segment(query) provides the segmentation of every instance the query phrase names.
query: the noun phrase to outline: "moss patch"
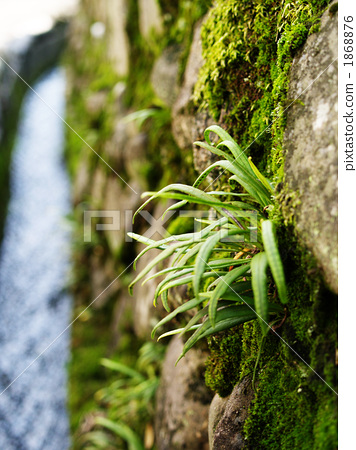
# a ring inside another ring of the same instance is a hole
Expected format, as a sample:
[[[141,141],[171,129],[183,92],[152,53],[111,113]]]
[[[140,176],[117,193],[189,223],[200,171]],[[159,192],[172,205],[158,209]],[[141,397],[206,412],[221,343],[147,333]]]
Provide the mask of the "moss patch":
[[[245,425],[246,436],[249,444],[249,448],[259,448],[308,449],[312,448],[319,449],[337,449],[335,408],[336,404],[336,395],[326,386],[321,382],[311,383],[307,376],[302,378],[298,375],[298,371],[295,366],[297,362],[290,363],[276,358],[268,363],[260,372],[256,398],[253,402],[250,415]]]
[[[222,333],[212,336],[208,339],[208,343],[210,351],[210,355],[207,360],[207,369],[205,375],[205,380],[206,384],[212,391],[216,392],[222,397],[229,395],[234,387],[239,378],[239,370],[241,359],[241,350],[242,344],[241,340],[242,332],[242,327],[234,328]]]

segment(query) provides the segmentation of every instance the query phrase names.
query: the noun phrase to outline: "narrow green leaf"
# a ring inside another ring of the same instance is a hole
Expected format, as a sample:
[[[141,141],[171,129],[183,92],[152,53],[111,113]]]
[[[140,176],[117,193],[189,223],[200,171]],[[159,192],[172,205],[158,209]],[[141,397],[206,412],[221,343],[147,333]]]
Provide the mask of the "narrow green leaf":
[[[208,314],[209,310],[209,304],[197,312],[190,320],[184,328],[182,332],[181,333],[182,335],[186,333],[187,332],[192,330],[194,325],[205,316]],[[224,307],[235,305],[237,303],[233,302],[224,300],[220,300],[218,306],[219,308]]]
[[[160,245],[155,241],[145,237],[132,232],[128,232],[127,235],[133,239],[134,239],[139,242],[149,246],[151,246],[151,248],[155,248],[163,250],[169,247],[166,245]],[[136,261],[138,258],[137,256]]]
[[[243,293],[245,293],[252,290],[252,286],[251,281],[239,281],[235,283],[233,283],[228,287],[226,292],[227,294],[232,293],[238,294]],[[251,259],[247,260],[251,263]]]
[[[245,303],[251,306],[255,309],[255,302],[254,298],[250,297],[230,291],[223,294],[221,297],[222,300],[226,300]],[[269,301],[268,306],[268,312],[271,313],[283,313],[283,307],[277,304],[271,303]]]
[[[212,206],[218,210],[223,207],[234,210],[238,211],[241,207],[254,209],[254,205],[248,205],[242,202],[223,202],[215,198],[208,192],[197,190],[199,192],[204,192],[203,196],[194,196],[190,195],[171,192],[158,193],[152,192],[146,192],[145,194],[153,196],[153,195],[157,198],[166,198],[172,200],[177,200],[186,199],[189,203],[193,203],[201,205]],[[242,206],[237,205],[241,203]]]
[[[158,241],[153,241],[153,244],[149,244],[145,242],[141,239],[137,239],[132,232],[130,237],[136,238],[135,239],[142,243],[144,243],[147,245],[136,257],[134,261],[133,268],[135,271],[137,262],[144,254],[153,249],[156,249],[165,250],[171,247],[169,246],[171,245],[167,245],[167,243],[185,241],[190,241],[185,237],[188,235],[181,235],[180,238],[176,239],[175,240],[175,236],[171,236],[168,238]],[[135,236],[139,236],[143,239],[143,236],[137,235]]]
[[[268,190],[269,190],[273,195],[274,191],[270,183],[261,173],[254,164],[251,157],[250,158],[249,156],[248,161],[253,171],[258,178],[266,188]]]
[[[164,318],[156,324],[152,331],[151,335],[152,339],[153,339],[157,329],[170,321],[179,314],[185,312],[194,308],[203,302],[207,297],[207,296],[202,295],[201,297],[197,299],[195,298],[188,301],[184,303],[178,307]]]
[[[189,275],[178,279],[168,282],[170,283],[165,284],[163,288],[161,288],[157,295],[161,295],[163,291],[182,285],[187,284],[193,281],[193,275]],[[204,279],[212,277],[217,277],[222,275],[226,272],[218,271],[208,271],[210,272],[205,272],[202,277],[202,279]]]
[[[273,222],[269,220],[262,221],[262,236],[264,247],[266,252],[269,265],[271,269],[272,275],[276,284],[280,300],[284,304],[288,303],[287,285],[286,287],[285,276],[283,266],[280,255],[278,249],[274,228]]]
[[[193,234],[194,246],[190,249],[186,249],[186,253],[178,263],[177,262],[181,256],[180,252],[177,252],[177,257],[173,260],[173,265],[177,263],[177,266],[183,266],[185,263],[187,261],[197,253],[198,253],[200,246],[204,243],[198,243],[206,237],[209,236],[211,232],[217,228],[223,227],[227,225],[228,221],[227,217],[223,217],[214,221],[202,230],[197,232]]]
[[[195,296],[198,297],[200,289],[201,278],[203,274],[210,256],[214,248],[217,244],[219,242],[229,234],[229,231],[225,230],[220,230],[214,235],[208,238],[201,247],[196,259],[194,274],[193,285]]]
[[[99,416],[95,416],[95,422],[99,425],[103,426],[127,442],[129,450],[144,450],[144,447],[140,439],[136,433],[130,428],[126,425],[122,423],[112,421],[106,418]]]
[[[217,146],[216,147],[201,141],[198,141],[194,142],[194,146],[195,145],[208,150],[215,154],[219,156],[221,156],[232,163],[233,163],[234,159],[235,158],[233,158],[225,152],[223,151]]]
[[[128,233],[130,237],[131,237],[149,246],[141,251],[139,255],[135,258],[134,265],[135,270],[137,260],[143,256],[147,252],[152,249],[156,248],[165,250],[171,246],[165,244],[173,242],[186,241],[189,246],[193,243],[197,243],[206,236],[213,230],[218,227],[224,226],[228,221],[226,217],[222,217],[210,225],[206,227],[202,230],[195,232],[178,235],[174,235],[158,241],[154,241],[143,236],[138,235],[134,233]],[[181,249],[183,253],[186,250]]]
[[[247,263],[241,267],[236,268],[232,270],[222,277],[221,278],[215,289],[212,293],[209,304],[209,317],[213,328],[215,326],[217,309],[218,301],[221,297],[229,288],[232,283],[238,278],[242,277],[250,268],[250,263]]]
[[[210,136],[210,132],[213,132],[219,136],[222,140],[216,147],[220,149],[223,146],[228,147],[234,157],[234,164],[238,164],[244,167],[249,171],[250,169],[247,157],[245,153],[232,137],[232,136],[223,129],[217,125],[212,125],[205,130],[204,135],[205,140],[211,145]]]
[[[145,267],[137,276],[131,283],[129,286],[129,291],[132,295],[132,289],[134,285],[146,275],[150,272],[150,270],[154,267],[160,262],[166,258],[172,255],[176,250],[182,246],[186,245],[186,243],[184,242],[178,242],[180,243],[173,244],[167,248],[158,255],[148,264]]]
[[[170,312],[170,309],[168,303],[168,290],[164,290],[161,294],[161,298],[162,304],[166,311],[169,312]],[[154,304],[156,307],[156,298],[155,296]]]
[[[117,361],[115,361],[105,358],[104,358],[100,360],[101,365],[102,365],[110,369],[121,373],[130,377],[131,378],[137,379],[143,381],[145,378],[142,374],[131,368]]]
[[[208,336],[246,322],[256,318],[256,314],[246,305],[240,305],[236,306],[230,306],[218,310],[216,316],[216,323],[214,328],[209,317],[195,332],[184,345],[182,353],[175,364],[201,339]]]
[[[184,277],[186,275],[190,274],[194,270],[185,268],[184,269],[172,274],[172,273],[168,274],[165,278],[165,279],[160,282],[156,288],[153,303],[156,306],[157,299],[159,295],[161,295],[164,290],[165,292],[164,286],[169,284],[172,287],[170,283],[178,278]],[[161,300],[165,300],[168,298],[166,297]],[[181,284],[185,284],[184,280]],[[178,281],[176,285],[180,285]],[[165,308],[168,312],[170,310],[166,308]]]
[[[254,296],[255,304],[255,308],[261,328],[263,335],[266,335],[268,331],[268,309],[267,286],[267,277],[266,272],[268,264],[267,256],[265,252],[261,252],[256,255],[252,258],[251,266],[252,278],[252,285]]]
[[[220,196],[232,196],[241,197],[245,197],[249,196],[249,194],[243,193],[228,192],[224,191],[209,191],[208,194],[210,194]]]
[[[221,126],[216,125],[212,125],[205,129],[204,134],[204,139],[205,139],[207,143],[211,145],[212,143],[210,139],[210,133],[213,132],[218,135],[220,139],[230,141],[234,141],[230,134],[220,127]]]
[[[204,243],[204,241],[195,244],[190,248],[186,250],[184,254],[180,252],[177,252],[176,258],[173,260],[172,265],[174,265],[177,267],[182,267],[198,253],[200,248]]]
[[[155,278],[163,276],[169,274],[173,272],[177,272],[179,268],[178,267],[174,267],[172,266],[157,272],[146,278],[145,279],[142,283],[142,285],[146,284],[149,281]],[[187,265],[183,268],[188,269],[189,269],[187,273],[192,272],[194,268],[194,265]]]
[[[247,192],[259,203],[263,206],[267,206],[271,202],[270,194],[264,186],[259,181],[253,174],[253,178],[250,173],[248,173],[244,167],[236,165],[224,160],[214,163],[202,172],[201,177],[206,177],[213,170],[217,167],[221,167],[221,168],[230,172],[234,175],[237,182],[242,185]]]
[[[182,331],[185,329],[183,328],[179,328],[167,332],[163,334],[158,337],[157,341],[161,340],[163,338],[182,333]],[[199,325],[195,325],[190,329],[197,329],[202,326],[200,325],[202,324],[197,324]]]
[[[188,203],[186,200],[184,200],[176,203],[167,208],[162,217],[163,219],[168,211],[176,210],[184,206]]]
[[[254,175],[248,163],[248,161],[247,157],[240,147],[239,147],[235,141],[232,141],[226,140],[221,142],[220,142],[217,147],[220,148],[223,146],[227,147],[231,151],[234,156],[233,164],[236,165],[243,167],[250,176],[253,177]]]
[[[248,259],[238,259],[238,260],[231,258],[224,258],[222,259],[214,260],[209,262],[210,268],[216,270],[226,268],[243,264],[252,260]],[[178,265],[167,268],[157,272],[144,280],[142,283],[143,286],[147,282],[155,278],[177,271],[182,267],[185,269],[189,269],[188,273],[193,271],[195,266],[193,264],[189,265],[181,264],[179,263]],[[197,246],[199,245],[201,244],[197,244]],[[197,253],[199,249],[198,247]]]

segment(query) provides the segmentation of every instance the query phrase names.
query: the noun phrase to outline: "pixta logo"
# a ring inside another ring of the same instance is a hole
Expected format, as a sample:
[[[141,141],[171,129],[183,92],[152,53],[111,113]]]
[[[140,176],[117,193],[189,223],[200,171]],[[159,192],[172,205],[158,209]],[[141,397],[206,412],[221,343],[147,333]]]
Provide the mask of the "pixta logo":
[[[113,232],[124,231],[124,236],[125,242],[132,242],[132,238],[127,233],[132,231],[132,225],[134,212],[130,210],[121,211],[117,210],[88,210],[84,212],[84,242],[92,242],[93,231],[98,232],[102,231]],[[257,211],[252,210],[250,211],[245,210],[232,212],[224,209],[224,215],[246,232],[245,233],[221,238],[221,242],[243,242],[248,235],[248,242],[257,242],[257,222],[258,218]],[[164,225],[177,213],[174,211],[169,211],[158,218],[153,217],[148,211],[141,211],[137,214],[149,225],[144,233],[144,237],[151,238],[157,233],[163,239],[171,236]],[[218,217],[215,211],[184,211],[179,211],[178,216],[191,221],[192,230],[196,233],[194,239],[199,240],[199,233],[207,222],[217,220]],[[241,223],[241,218],[244,219],[245,227]],[[98,223],[98,219],[106,219]],[[221,230],[215,230],[216,233]],[[246,227],[246,220],[248,224]]]

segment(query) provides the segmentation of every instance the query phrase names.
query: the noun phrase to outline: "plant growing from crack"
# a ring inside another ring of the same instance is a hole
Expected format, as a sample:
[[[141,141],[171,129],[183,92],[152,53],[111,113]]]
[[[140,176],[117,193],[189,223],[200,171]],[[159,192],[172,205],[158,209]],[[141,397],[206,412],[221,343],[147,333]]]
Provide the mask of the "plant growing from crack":
[[[175,334],[182,334],[194,331],[184,345],[182,353],[177,362],[202,338],[254,319],[258,320],[264,338],[270,328],[269,323],[270,315],[280,315],[284,308],[279,304],[268,301],[267,270],[270,269],[281,303],[286,305],[288,298],[284,272],[277,244],[273,221],[265,219],[265,212],[274,202],[274,185],[263,176],[230,135],[219,126],[213,125],[206,129],[204,135],[206,142],[195,142],[195,145],[209,150],[222,158],[203,171],[192,186],[181,184],[172,184],[163,188],[158,192],[148,192],[142,195],[151,197],[139,208],[135,215],[155,198],[180,200],[165,211],[177,210],[188,203],[206,206],[214,210],[217,216],[215,220],[196,220],[206,226],[199,231],[172,236],[156,241],[129,232],[129,236],[148,246],[137,257],[135,262],[151,249],[163,250],[135,278],[129,288],[131,293],[134,285],[140,281],[144,283],[156,277],[165,276],[156,289],[153,301],[155,306],[160,295],[164,308],[170,313],[156,325],[151,333],[153,338],[158,329],[180,314],[192,310],[197,311],[185,327],[172,330],[161,335],[158,339]],[[231,174],[229,178],[230,185],[239,184],[245,192],[207,191],[200,189],[201,184],[212,171],[220,168]],[[194,297],[170,312],[168,299],[168,291],[176,286],[192,283]],[[149,276],[149,271],[169,258],[169,266]],[[210,132],[217,134],[221,141],[214,145],[210,139]],[[251,216],[258,220],[251,226]]]

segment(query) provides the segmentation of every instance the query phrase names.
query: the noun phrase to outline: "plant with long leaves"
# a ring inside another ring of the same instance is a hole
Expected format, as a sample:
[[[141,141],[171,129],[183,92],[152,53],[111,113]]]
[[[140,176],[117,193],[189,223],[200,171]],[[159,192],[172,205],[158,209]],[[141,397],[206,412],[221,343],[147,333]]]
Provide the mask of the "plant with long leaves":
[[[79,448],[89,448],[103,450],[122,448],[122,442],[125,442],[129,450],[142,450],[146,448],[142,437],[150,431],[154,413],[154,399],[159,383],[159,374],[165,351],[164,346],[151,342],[147,342],[139,349],[139,358],[135,361],[135,368],[124,364],[119,360],[102,359],[100,363],[108,369],[117,373],[117,379],[110,385],[98,391],[95,395],[97,402],[104,406],[103,410],[97,411],[94,415],[94,429],[82,435],[77,442]]]
[[[265,212],[274,202],[274,185],[264,177],[231,136],[219,126],[213,125],[206,129],[204,135],[206,142],[194,142],[198,146],[204,148],[223,158],[212,164],[200,174],[192,186],[181,184],[172,184],[163,188],[158,192],[148,192],[142,195],[150,198],[139,208],[134,217],[151,201],[156,198],[179,200],[165,211],[177,210],[188,203],[206,206],[215,210],[217,219],[213,220],[197,220],[206,226],[198,231],[172,236],[156,241],[134,233],[128,233],[131,237],[148,246],[137,257],[135,262],[151,249],[163,250],[135,277],[129,288],[131,293],[134,285],[141,280],[143,284],[155,277],[166,276],[158,285],[153,300],[155,306],[159,296],[169,314],[156,325],[151,333],[153,338],[158,329],[180,314],[190,310],[197,311],[185,327],[169,331],[161,335],[159,339],[170,335],[195,331],[184,345],[180,359],[201,339],[210,335],[255,319],[259,321],[263,337],[268,333],[270,314],[282,314],[283,305],[268,301],[267,270],[269,266],[281,304],[286,304],[288,299],[284,271],[278,248],[273,222],[266,219]],[[217,169],[229,173],[229,190],[204,192],[200,187],[202,183],[212,171]],[[168,291],[176,286],[192,283],[194,297],[170,312]],[[151,270],[169,258],[169,266],[150,274]],[[209,137],[213,131],[221,139],[215,145]],[[234,192],[232,187],[237,184],[242,187],[244,192]],[[251,224],[252,215],[256,218],[255,224]]]

